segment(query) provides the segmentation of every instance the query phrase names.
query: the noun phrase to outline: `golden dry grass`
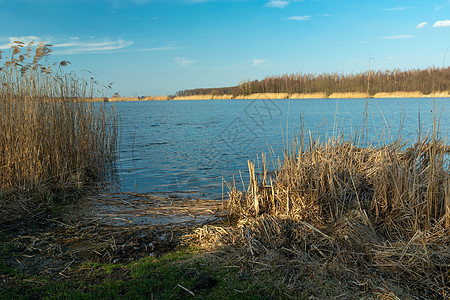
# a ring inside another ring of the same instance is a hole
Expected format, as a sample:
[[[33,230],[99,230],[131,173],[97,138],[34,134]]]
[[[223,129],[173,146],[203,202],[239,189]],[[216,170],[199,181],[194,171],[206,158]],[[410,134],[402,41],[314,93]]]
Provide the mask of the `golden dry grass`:
[[[223,99],[288,99],[286,98],[295,99],[345,99],[343,98],[352,99],[369,98],[368,93],[354,92],[348,92],[344,93],[336,92],[329,95],[323,92],[318,92],[316,93],[295,93],[291,94],[285,93],[256,93],[248,95],[238,95],[234,97],[233,95],[214,95],[210,94],[206,95],[179,96],[174,98],[174,100],[200,100]],[[416,98],[429,97],[434,98],[445,97],[449,97],[450,95],[448,91],[443,91],[441,92],[436,92],[425,95],[420,92],[406,92],[378,93],[370,97],[373,98]]]
[[[377,98],[420,98],[424,96],[422,92],[416,91],[414,92],[401,92],[381,93],[377,93],[372,97]]]
[[[226,94],[222,95],[219,95],[208,94],[204,95],[200,95],[184,96],[177,96],[172,100],[225,100],[234,99],[234,97],[235,96]]]
[[[327,98],[326,93],[294,93],[289,95],[289,98],[294,99],[323,99]]]
[[[82,190],[84,184],[101,181],[110,175],[115,157],[117,138],[117,120],[115,110],[109,110],[104,106],[78,101],[91,95],[92,82],[85,82],[72,73],[65,74],[63,67],[69,63],[64,61],[57,64],[47,65],[43,64],[51,51],[49,45],[39,44],[34,49],[32,43],[27,46],[17,41],[11,51],[12,55],[5,60],[0,72],[0,213],[0,222],[36,212],[36,210],[60,201],[68,194]]]
[[[289,98],[289,94],[285,93],[253,93],[255,94],[245,95],[240,95],[235,98],[237,99],[285,99]]]
[[[213,99],[213,95],[207,94],[209,95],[201,95],[183,96],[178,96],[173,99],[174,100],[211,100]]]
[[[355,98],[368,98],[368,94],[366,93],[353,92],[349,93],[341,93],[335,92],[328,96],[328,98],[335,99]]]
[[[265,274],[288,290],[297,291],[304,289],[303,283],[314,274],[340,280],[342,289],[332,295],[336,296],[345,289],[344,298],[352,298],[347,288],[383,295],[393,292],[403,297],[445,298],[450,292],[450,170],[447,157],[449,149],[435,131],[427,137],[418,138],[411,146],[399,141],[378,147],[371,146],[363,147],[358,146],[356,136],[345,141],[341,136],[324,143],[309,137],[300,139],[296,147],[287,152],[282,163],[270,162],[263,155],[258,169],[249,161],[250,184],[243,190],[237,189],[238,182],[230,185],[229,196],[230,219],[238,219],[235,226],[205,226],[199,229],[190,237],[206,249],[216,251],[238,264],[250,261],[246,266],[259,274]],[[268,275],[277,273],[276,277]]]
[[[450,97],[450,91],[442,91],[440,92],[433,92],[429,94],[424,95],[424,97],[438,98],[443,97]]]
[[[118,97],[114,96],[107,99],[112,102],[121,101],[158,101],[169,100],[169,95],[156,95],[154,96],[147,96],[139,98],[140,97]]]

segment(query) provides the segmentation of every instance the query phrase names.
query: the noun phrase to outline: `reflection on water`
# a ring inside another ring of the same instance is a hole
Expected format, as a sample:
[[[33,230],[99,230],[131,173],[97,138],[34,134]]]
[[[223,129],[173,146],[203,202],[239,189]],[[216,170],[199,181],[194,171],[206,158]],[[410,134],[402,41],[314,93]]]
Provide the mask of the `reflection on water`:
[[[438,111],[440,119],[440,131],[445,137],[450,127],[448,116],[449,111],[447,103],[450,98],[440,99],[366,99],[238,100],[155,101],[141,102],[121,102],[115,103],[121,119],[120,157],[118,163],[121,191],[163,194],[169,192],[186,193],[199,197],[221,199],[223,187],[222,180],[231,181],[233,176],[247,184],[247,160],[256,160],[261,153],[272,153],[271,160],[282,155],[283,146],[289,145],[295,135],[299,135],[302,127],[305,134],[318,136],[323,140],[339,132],[346,134],[364,129],[364,115],[367,110],[367,115],[365,128],[368,134],[368,141],[375,144],[398,137],[399,131],[406,140],[415,140],[420,127],[424,133],[431,130],[434,116]]]

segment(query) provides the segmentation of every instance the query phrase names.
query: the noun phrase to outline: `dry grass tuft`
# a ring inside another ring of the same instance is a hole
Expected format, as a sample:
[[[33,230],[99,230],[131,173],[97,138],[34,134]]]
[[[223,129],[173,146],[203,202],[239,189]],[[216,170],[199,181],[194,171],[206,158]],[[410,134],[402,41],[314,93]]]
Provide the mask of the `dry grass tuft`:
[[[172,99],[174,100],[225,100],[234,99],[234,96],[230,94],[217,95],[215,94],[207,94],[203,95],[199,95],[181,96],[177,96]]]
[[[289,98],[289,94],[287,93],[252,93],[254,94],[244,95],[240,95],[235,98],[237,99],[285,99]]]
[[[419,91],[414,91],[412,92],[388,92],[390,93],[382,92],[377,93],[372,97],[377,98],[419,98],[424,97],[423,93]]]
[[[289,98],[294,99],[326,99],[327,97],[326,93],[321,93],[317,92],[319,93],[294,93],[289,95]]]
[[[63,67],[69,65],[67,61],[51,64],[46,63],[51,50],[51,45],[40,44],[35,47],[31,43],[26,46],[20,42],[16,42],[12,49],[10,57],[6,58],[0,71],[0,207],[1,214],[0,222],[35,213],[39,209],[59,201],[71,194],[81,191],[85,183],[102,181],[112,172],[117,140],[117,122],[116,113],[101,105],[93,105],[80,100],[93,95],[94,80],[87,82],[72,73],[64,73]]]
[[[337,99],[354,98],[367,98],[370,96],[366,93],[358,92],[334,92],[328,96],[328,98],[333,99]]]
[[[378,147],[371,146],[361,147],[355,143],[356,139],[345,140],[341,137],[322,143],[310,139],[309,144],[300,139],[297,147],[286,155],[282,164],[273,172],[268,172],[269,165],[264,159],[260,170],[256,170],[253,163],[249,161],[250,185],[246,191],[240,191],[232,184],[229,193],[230,199],[229,204],[230,218],[238,220],[236,225],[229,227],[207,226],[201,228],[191,237],[207,249],[229,252],[238,262],[250,261],[255,273],[266,272],[279,275],[277,280],[288,289],[296,291],[304,289],[305,276],[310,278],[305,269],[337,281],[350,299],[352,290],[367,291],[381,295],[392,293],[407,297],[421,296],[443,298],[450,293],[450,171],[446,156],[450,149],[435,133],[408,146],[400,141]]]

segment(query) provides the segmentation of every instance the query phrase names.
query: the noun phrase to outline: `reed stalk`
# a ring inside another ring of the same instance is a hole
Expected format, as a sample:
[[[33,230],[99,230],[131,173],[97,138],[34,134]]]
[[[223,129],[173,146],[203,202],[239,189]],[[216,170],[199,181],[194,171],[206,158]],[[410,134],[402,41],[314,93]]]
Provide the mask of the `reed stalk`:
[[[68,65],[68,61],[50,64],[48,59],[51,52],[51,46],[41,43],[37,45],[30,44],[26,45],[17,40],[11,49],[10,55],[3,60],[3,65],[0,70],[0,200],[1,222],[32,214],[38,210],[54,204],[59,204],[69,195],[77,194],[90,183],[97,183],[106,179],[112,174],[117,142],[117,115],[115,111],[101,104],[95,105],[82,100],[93,94],[92,82],[86,82],[74,73],[66,73],[63,68]]]
[[[229,187],[229,203],[230,220],[237,220],[237,225],[229,227],[205,226],[192,236],[206,248],[234,253],[238,261],[253,261],[266,266],[277,266],[281,273],[278,278],[269,277],[289,289],[300,291],[306,276],[302,270],[327,270],[327,276],[336,273],[340,281],[348,277],[346,284],[368,280],[373,284],[365,286],[373,292],[390,289],[386,282],[396,282],[399,286],[411,288],[403,296],[407,298],[412,297],[439,298],[450,293],[450,186],[450,166],[447,157],[450,150],[435,125],[430,135],[419,137],[413,144],[397,139],[380,146],[374,146],[366,142],[364,137],[355,133],[347,139],[340,134],[322,142],[302,132],[293,151],[286,151],[283,163],[272,172],[267,172],[268,164],[263,162],[262,170],[258,171],[252,162],[248,162],[250,183],[247,189],[239,190],[233,182]],[[257,267],[255,273],[266,272]]]

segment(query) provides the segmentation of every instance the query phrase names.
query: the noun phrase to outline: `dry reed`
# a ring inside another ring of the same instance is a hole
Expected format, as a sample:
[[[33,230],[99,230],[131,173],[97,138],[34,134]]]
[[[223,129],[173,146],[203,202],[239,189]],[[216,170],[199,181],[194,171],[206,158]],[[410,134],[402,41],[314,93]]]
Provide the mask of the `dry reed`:
[[[410,146],[400,141],[377,147],[372,146],[360,147],[356,136],[345,140],[342,136],[323,142],[302,136],[294,148],[287,152],[282,163],[273,163],[274,172],[268,172],[270,165],[264,156],[259,170],[249,161],[250,186],[244,191],[237,189],[235,183],[230,185],[229,198],[230,218],[239,220],[233,227],[207,226],[198,229],[192,238],[205,248],[232,252],[236,261],[251,261],[257,273],[265,272],[278,274],[279,278],[269,277],[289,289],[302,290],[305,278],[311,275],[305,270],[314,270],[338,279],[343,285],[369,290],[374,293],[384,293],[403,287],[407,290],[399,293],[407,298],[419,296],[445,298],[450,292],[450,168],[446,157],[449,149],[435,131],[425,138],[420,137]],[[356,295],[346,294],[350,298]]]
[[[18,41],[12,47],[10,57],[6,58],[0,71],[0,206],[1,215],[0,222],[14,219],[24,215],[29,215],[46,206],[62,201],[64,197],[82,190],[84,184],[102,181],[111,174],[115,157],[117,138],[117,119],[115,111],[103,105],[96,105],[79,100],[88,97],[92,98],[95,82],[93,78],[89,81],[83,80],[73,73],[64,73],[63,68],[70,62],[48,63],[48,57],[51,52],[51,46],[42,43],[35,46],[31,43],[26,45]]]
[[[355,98],[360,98],[365,99],[363,98],[367,98],[370,96],[366,93],[358,92],[334,92],[328,96],[328,98],[332,99],[336,99]]]
[[[327,98],[327,97],[326,93],[292,93],[294,94],[290,94],[289,97],[291,99],[323,99]]]
[[[377,98],[419,98],[424,97],[424,94],[423,93],[419,91],[414,91],[416,92],[387,92],[389,93],[383,92],[377,93],[372,97]]]
[[[225,100],[234,99],[234,96],[230,94],[216,95],[211,94],[207,94],[205,95],[199,95],[181,96],[177,96],[172,100]]]
[[[237,99],[285,99],[289,98],[289,94],[287,93],[252,93],[254,94],[244,95],[240,95],[235,98]]]

